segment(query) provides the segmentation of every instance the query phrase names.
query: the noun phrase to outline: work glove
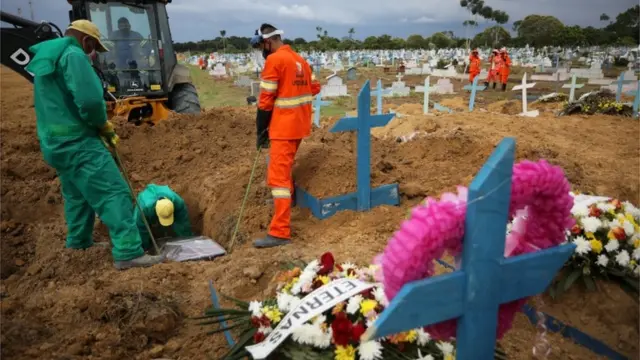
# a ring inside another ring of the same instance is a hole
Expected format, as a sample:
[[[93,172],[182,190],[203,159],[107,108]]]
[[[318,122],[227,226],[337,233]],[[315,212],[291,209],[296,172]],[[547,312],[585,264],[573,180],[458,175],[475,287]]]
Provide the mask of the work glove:
[[[272,115],[272,111],[267,111],[259,109],[258,108],[256,121],[257,129],[257,150],[261,149],[265,148],[265,149],[269,147],[269,136],[268,131]]]
[[[106,121],[105,125],[100,129],[100,135],[104,140],[105,142],[111,146],[116,147],[119,143],[119,138],[115,131],[113,124],[109,121]]]

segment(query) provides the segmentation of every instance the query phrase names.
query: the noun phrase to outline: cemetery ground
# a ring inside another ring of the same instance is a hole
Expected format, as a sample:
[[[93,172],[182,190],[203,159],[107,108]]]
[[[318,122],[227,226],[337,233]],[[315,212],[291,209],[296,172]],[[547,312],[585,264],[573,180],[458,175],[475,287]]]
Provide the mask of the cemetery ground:
[[[456,109],[455,101],[462,102],[462,110],[428,117],[409,112],[421,108],[422,93],[405,98],[384,98],[386,108],[395,107],[404,119],[417,122],[408,129],[424,128],[424,134],[404,143],[380,133],[372,139],[372,185],[400,183],[401,206],[375,208],[365,213],[346,211],[322,221],[297,208],[293,212],[294,244],[283,248],[260,250],[251,247],[251,238],[264,234],[270,219],[269,191],[265,183],[265,161],[259,162],[237,241],[232,253],[209,262],[167,263],[148,268],[116,272],[108,249],[98,246],[82,251],[64,249],[65,228],[60,187],[54,171],[43,162],[36,135],[31,85],[3,67],[0,129],[2,158],[1,287],[2,334],[1,339],[2,356],[11,359],[202,359],[221,355],[228,348],[223,335],[208,335],[188,318],[200,315],[211,304],[207,283],[211,279],[218,292],[250,301],[273,295],[272,277],[286,265],[297,259],[310,260],[329,250],[341,261],[366,264],[382,250],[410,209],[424,199],[469,183],[502,137],[513,136],[517,139],[517,159],[545,159],[564,168],[574,190],[616,197],[639,204],[638,121],[616,116],[556,116],[544,110],[538,118],[521,118],[489,109],[504,93],[481,92],[474,113],[463,112],[468,95],[459,91],[459,80],[453,80],[458,94],[443,96],[433,95],[431,100]],[[214,80],[198,70],[194,74],[206,112],[198,116],[176,116],[154,127],[137,126],[116,120],[123,158],[137,192],[149,183],[168,184],[188,203],[194,229],[228,247],[255,155],[255,107],[245,104],[246,88],[234,88],[232,79]],[[378,69],[362,70],[357,80],[347,82],[351,97],[340,100],[322,120],[322,124],[301,146],[294,174],[297,184],[319,198],[355,191],[355,137],[349,133],[329,133],[329,126],[346,112],[355,110],[354,96],[366,78],[374,83],[379,75],[388,86],[396,74],[382,74]],[[616,285],[600,281],[596,293],[575,285],[557,301],[543,295],[531,301],[538,309],[593,336],[631,359],[638,359],[638,304]],[[501,342],[510,359],[530,359],[537,329],[520,313],[512,330]],[[548,334],[553,349],[548,359],[601,359],[593,353],[556,334]],[[95,241],[109,241],[106,229],[98,223],[94,235]],[[408,86],[422,82],[422,76],[406,77]]]

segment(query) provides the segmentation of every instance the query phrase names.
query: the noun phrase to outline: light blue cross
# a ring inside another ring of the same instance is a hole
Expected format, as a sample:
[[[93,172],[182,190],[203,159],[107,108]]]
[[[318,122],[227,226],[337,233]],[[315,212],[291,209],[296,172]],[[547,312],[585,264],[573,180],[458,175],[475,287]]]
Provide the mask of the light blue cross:
[[[371,207],[371,186],[370,182],[371,172],[371,128],[385,126],[396,114],[386,114],[370,115],[371,101],[370,81],[368,79],[358,94],[357,117],[346,117],[339,120],[329,132],[334,132],[357,131],[357,136],[356,161],[357,191],[356,189],[357,207],[357,211],[368,211]]]
[[[315,69],[316,77],[319,81],[320,77],[320,67],[321,65],[318,57],[316,57],[315,62]]]
[[[618,83],[616,95],[616,102],[620,103],[621,101],[621,99],[623,84],[630,83],[631,83],[636,80],[624,80],[624,72],[620,74],[620,75],[618,78]]]
[[[583,87],[585,85],[583,84],[576,84],[577,77],[576,74],[573,74],[571,80],[571,84],[566,84],[561,87],[564,88],[570,88],[569,102],[574,102],[575,100],[575,89],[579,89]]]
[[[630,95],[636,95],[634,96],[633,109],[633,115],[634,119],[639,117],[640,99],[640,80],[638,81],[637,82],[637,87],[635,90],[631,90],[626,93]]]
[[[323,101],[321,98],[321,93],[317,94],[313,102],[314,112],[314,123],[316,127],[320,127],[320,110],[322,106],[324,106],[332,104],[332,102],[330,101]]]
[[[471,94],[469,102],[469,112],[472,112],[474,108],[476,93],[476,91],[482,91],[486,89],[486,86],[482,85],[483,86],[478,86],[479,76],[476,76],[473,81],[474,82],[470,85],[464,85],[463,89],[471,91]]]
[[[404,286],[365,334],[366,339],[379,338],[457,318],[457,360],[493,359],[496,342],[496,331],[498,323],[498,309],[501,304],[542,293],[549,285],[557,272],[574,252],[575,244],[571,243],[548,249],[509,258],[504,257],[506,227],[509,212],[512,172],[515,155],[515,139],[506,137],[498,146],[474,179],[469,188],[461,269],[454,272],[409,283]]]
[[[391,93],[391,89],[383,89],[382,87],[382,83],[380,79],[378,79],[377,82],[377,88],[374,90],[372,90],[370,95],[376,95],[377,111],[377,115],[381,115],[382,113],[382,95],[386,95]]]

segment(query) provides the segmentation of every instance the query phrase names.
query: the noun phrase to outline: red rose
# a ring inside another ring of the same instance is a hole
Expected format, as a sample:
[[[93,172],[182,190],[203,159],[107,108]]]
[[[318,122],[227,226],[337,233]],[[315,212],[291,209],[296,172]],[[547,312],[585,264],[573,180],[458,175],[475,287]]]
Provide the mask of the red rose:
[[[360,341],[361,336],[365,333],[366,330],[364,325],[360,322],[358,322],[352,329],[352,335],[354,340],[356,341]]]
[[[368,289],[363,291],[359,294],[365,299],[375,299],[375,297],[373,295],[372,289]]]
[[[578,235],[582,233],[582,231],[581,227],[577,224],[575,224],[571,229],[572,234],[577,235]]]
[[[615,199],[611,201],[611,203],[615,208],[619,210],[620,209],[622,208],[622,204],[619,199]]]
[[[261,325],[260,318],[258,317],[253,316],[252,318],[251,316],[251,322],[253,327],[259,328]]]
[[[259,331],[258,331],[254,334],[253,339],[255,344],[262,342],[265,338],[265,334]]]
[[[349,343],[353,335],[353,327],[351,321],[349,320],[344,312],[339,312],[341,313],[336,314],[335,318],[331,325],[333,333],[333,343],[337,346],[347,346]]]
[[[334,268],[335,262],[335,260],[332,254],[333,253],[328,252],[323,254],[322,255],[320,259],[321,267],[321,268],[318,272],[319,275],[326,275],[332,272]]]
[[[622,240],[626,240],[627,237],[625,232],[624,229],[620,227],[617,227],[612,230],[614,235],[616,239],[622,241]]]
[[[596,205],[592,205],[589,209],[589,216],[596,217],[600,217],[602,213],[601,211]]]

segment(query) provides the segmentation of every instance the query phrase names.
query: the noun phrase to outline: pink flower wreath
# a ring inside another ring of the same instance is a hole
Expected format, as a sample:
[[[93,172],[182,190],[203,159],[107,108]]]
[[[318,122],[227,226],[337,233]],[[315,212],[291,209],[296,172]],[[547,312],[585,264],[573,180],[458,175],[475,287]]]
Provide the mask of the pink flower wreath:
[[[445,251],[456,257],[461,253],[467,202],[467,188],[459,186],[456,194],[450,193],[443,194],[439,201],[430,197],[422,204],[412,210],[411,218],[403,223],[375,263],[381,264],[380,282],[383,282],[386,295],[390,301],[406,283],[433,276],[434,272],[433,260],[441,258]],[[543,159],[537,162],[523,161],[514,165],[513,171],[509,219],[513,221],[511,231],[507,236],[505,247],[505,258],[555,246],[565,241],[565,229],[573,227],[574,221],[570,212],[574,201],[569,193],[570,185],[561,168],[551,165]],[[498,340],[511,328],[515,315],[528,299],[520,299],[500,306],[497,333]],[[456,319],[425,327],[426,331],[435,339],[448,340],[456,335]]]

